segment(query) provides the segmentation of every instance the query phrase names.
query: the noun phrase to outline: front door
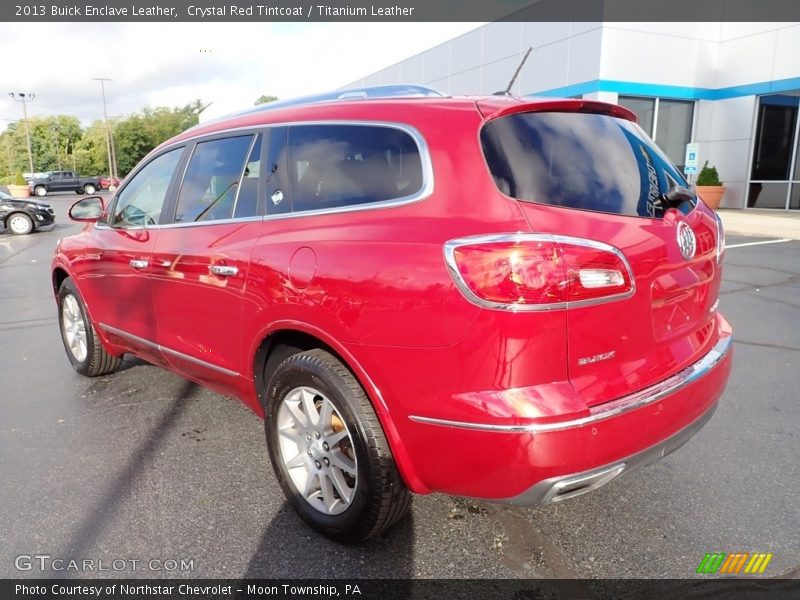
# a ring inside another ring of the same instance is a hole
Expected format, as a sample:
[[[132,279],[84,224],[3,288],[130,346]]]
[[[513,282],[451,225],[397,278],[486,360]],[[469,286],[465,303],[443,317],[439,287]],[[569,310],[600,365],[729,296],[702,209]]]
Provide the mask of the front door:
[[[80,287],[95,323],[112,342],[131,349],[138,354],[153,358],[161,357],[156,344],[157,335],[150,282],[153,269],[152,256],[158,229],[151,227],[159,222],[183,149],[179,148],[158,155],[141,168],[118,193],[107,222],[96,225],[87,243],[85,253],[77,270]]]

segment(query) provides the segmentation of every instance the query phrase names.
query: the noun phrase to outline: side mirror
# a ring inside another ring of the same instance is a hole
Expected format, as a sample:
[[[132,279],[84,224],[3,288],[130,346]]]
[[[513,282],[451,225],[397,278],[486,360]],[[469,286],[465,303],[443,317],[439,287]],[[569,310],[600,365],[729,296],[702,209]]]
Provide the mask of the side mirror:
[[[69,210],[69,217],[73,220],[79,222],[95,222],[101,218],[105,211],[105,205],[103,199],[97,195],[91,197],[83,198],[72,205]]]

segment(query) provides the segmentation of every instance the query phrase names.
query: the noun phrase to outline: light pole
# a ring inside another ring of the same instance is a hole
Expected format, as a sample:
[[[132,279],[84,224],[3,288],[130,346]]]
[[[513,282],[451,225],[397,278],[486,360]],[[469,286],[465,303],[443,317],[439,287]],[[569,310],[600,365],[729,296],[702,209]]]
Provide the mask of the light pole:
[[[104,82],[113,80],[106,78],[93,78],[93,79],[101,82],[101,90],[103,102],[104,117],[106,126],[107,138],[107,146],[109,170],[109,178],[116,178],[116,160],[113,135],[108,118],[107,112],[105,91],[104,86]]]
[[[61,171],[62,169],[60,157],[60,135],[59,137],[60,127],[57,125],[55,125],[50,128],[55,132],[56,140],[56,156],[57,160],[58,170]]]
[[[24,122],[26,137],[30,171],[32,178],[34,171],[32,156],[31,143],[29,128],[26,103],[35,99],[35,94],[31,93],[18,93],[8,92],[13,101],[21,101],[23,108]]]

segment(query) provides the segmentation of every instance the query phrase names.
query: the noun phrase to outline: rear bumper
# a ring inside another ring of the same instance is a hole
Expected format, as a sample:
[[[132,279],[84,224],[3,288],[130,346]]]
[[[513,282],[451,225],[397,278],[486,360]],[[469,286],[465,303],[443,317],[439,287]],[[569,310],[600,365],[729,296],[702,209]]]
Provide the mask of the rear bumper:
[[[719,341],[705,356],[682,371],[657,384],[610,402],[587,408],[581,412],[508,422],[468,422],[410,414],[408,426],[414,448],[409,448],[412,460],[418,448],[426,457],[414,461],[414,467],[430,490],[516,504],[538,504],[557,501],[596,489],[623,473],[661,458],[687,442],[710,418],[727,383],[732,361],[732,336],[730,328],[720,315],[718,319]]]
[[[623,474],[655,462],[678,449],[690,440],[710,419],[717,407],[716,402],[705,414],[676,434],[646,450],[607,465],[579,473],[549,478],[538,483],[519,495],[501,501],[514,505],[529,506],[553,503],[587,493],[599,488]]]

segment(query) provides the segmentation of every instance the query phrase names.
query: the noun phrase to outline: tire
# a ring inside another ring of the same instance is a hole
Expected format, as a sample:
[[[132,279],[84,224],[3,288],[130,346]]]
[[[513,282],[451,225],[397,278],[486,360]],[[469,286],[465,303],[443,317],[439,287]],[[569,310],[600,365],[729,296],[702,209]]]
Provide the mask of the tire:
[[[117,188],[118,187],[114,184],[110,184],[108,188],[108,191],[112,192],[116,190]]]
[[[85,305],[72,279],[67,277],[62,283],[57,296],[59,327],[67,355],[74,369],[79,373],[88,377],[94,377],[107,374],[118,368],[122,362],[121,357],[112,356],[104,350],[94,327],[88,317]]]
[[[13,213],[6,219],[6,226],[14,235],[25,235],[31,233],[34,229],[34,224],[32,219],[26,214],[21,212]]]
[[[34,192],[36,196],[41,197],[42,197],[46,196],[47,192],[47,191],[46,187],[42,185],[39,185],[34,188]]]
[[[88,184],[83,187],[83,194],[87,195],[91,195],[95,193],[97,191],[96,190],[95,186],[91,184]]]
[[[412,496],[400,476],[378,419],[364,391],[349,370],[331,354],[320,348],[292,355],[281,362],[271,379],[267,397],[265,429],[270,458],[277,478],[287,498],[302,519],[314,529],[337,542],[346,543],[358,542],[383,532],[401,520],[410,509]],[[312,427],[307,427],[309,414]]]

